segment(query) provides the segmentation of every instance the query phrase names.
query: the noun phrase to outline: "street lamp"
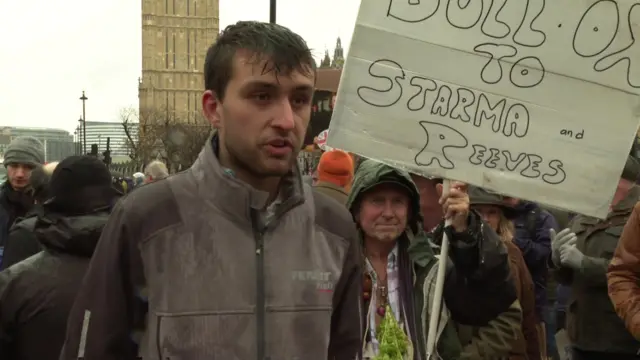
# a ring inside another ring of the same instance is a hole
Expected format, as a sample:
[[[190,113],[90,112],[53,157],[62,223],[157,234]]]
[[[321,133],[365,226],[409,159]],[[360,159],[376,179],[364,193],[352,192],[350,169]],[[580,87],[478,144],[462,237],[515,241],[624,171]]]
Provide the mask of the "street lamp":
[[[78,136],[77,135],[76,150],[78,155],[81,155],[82,151],[81,140],[81,124],[78,124],[77,128],[77,132]]]
[[[83,151],[85,155],[87,153],[86,144],[86,108],[85,103],[88,98],[85,94],[85,91],[82,91],[82,96],[79,98],[82,102],[82,113],[83,133]]]
[[[84,136],[83,134],[83,130],[85,130],[84,121],[82,117],[80,117],[78,121],[79,122],[78,129],[78,146],[80,155],[85,155],[86,153],[86,143],[85,139],[86,131],[84,131]],[[84,146],[82,145],[83,143],[84,141]],[[83,147],[84,149],[84,154],[83,151]]]
[[[276,4],[277,0],[270,0],[270,23],[276,23]]]

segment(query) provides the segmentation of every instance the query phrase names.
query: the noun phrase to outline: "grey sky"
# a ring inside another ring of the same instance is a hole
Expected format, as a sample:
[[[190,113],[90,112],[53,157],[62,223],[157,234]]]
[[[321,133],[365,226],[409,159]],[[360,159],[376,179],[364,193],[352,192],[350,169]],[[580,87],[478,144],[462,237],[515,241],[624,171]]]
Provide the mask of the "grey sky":
[[[82,112],[79,98],[83,89],[87,91],[87,121],[117,121],[120,109],[137,105],[137,82],[141,72],[141,6],[139,0],[111,0],[107,1],[85,0],[31,0],[3,2],[0,14],[0,31],[3,41],[0,59],[0,126],[54,127],[73,131]],[[342,39],[344,49],[348,48],[360,0],[330,0],[318,1],[278,0],[277,21],[302,35],[319,59],[327,47],[331,52],[339,35]],[[220,0],[220,24],[222,28],[239,20],[254,20],[269,21],[269,0]]]

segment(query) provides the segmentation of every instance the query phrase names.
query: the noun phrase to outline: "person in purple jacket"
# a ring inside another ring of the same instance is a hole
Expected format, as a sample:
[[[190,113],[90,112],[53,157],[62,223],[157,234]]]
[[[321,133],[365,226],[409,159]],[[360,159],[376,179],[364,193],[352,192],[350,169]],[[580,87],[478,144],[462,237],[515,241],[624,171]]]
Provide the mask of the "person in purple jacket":
[[[550,229],[558,230],[558,225],[555,219],[548,211],[541,208],[538,204],[510,197],[505,197],[504,201],[515,209],[517,213],[517,217],[513,220],[516,230],[514,241],[521,251],[533,280],[535,288],[535,306],[538,326],[538,333],[541,345],[541,353],[546,355],[546,334],[544,322],[544,310],[547,303],[547,295],[546,288],[549,274],[548,267],[548,262],[551,252],[551,248]]]

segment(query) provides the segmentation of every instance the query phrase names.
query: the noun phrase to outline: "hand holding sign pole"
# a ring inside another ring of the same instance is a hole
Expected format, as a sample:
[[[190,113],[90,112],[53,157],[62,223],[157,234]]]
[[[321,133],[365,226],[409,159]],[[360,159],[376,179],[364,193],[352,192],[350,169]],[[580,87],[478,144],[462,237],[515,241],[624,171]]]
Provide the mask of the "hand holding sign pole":
[[[433,298],[434,299],[430,314],[426,348],[427,360],[430,360],[435,355],[436,343],[440,317],[444,285],[449,247],[449,240],[446,233],[444,231],[441,246],[435,288]],[[445,179],[443,182],[443,196],[446,196],[449,191],[451,184],[450,180]],[[445,222],[445,226],[450,226],[452,221],[449,217]]]

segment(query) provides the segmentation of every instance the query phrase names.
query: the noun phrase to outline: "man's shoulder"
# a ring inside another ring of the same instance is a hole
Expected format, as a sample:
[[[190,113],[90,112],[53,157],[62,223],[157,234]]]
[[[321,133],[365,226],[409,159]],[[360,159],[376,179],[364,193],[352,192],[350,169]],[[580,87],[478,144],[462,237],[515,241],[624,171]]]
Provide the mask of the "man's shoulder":
[[[355,226],[353,218],[350,212],[345,206],[328,195],[316,189],[312,188],[311,191],[313,198],[315,210],[315,221],[317,225],[343,238],[348,238],[354,236]]]
[[[176,199],[173,188],[184,186],[185,182],[189,182],[188,176],[189,172],[182,172],[164,179],[153,182],[140,187],[129,193],[121,199],[121,202],[126,203],[127,208],[130,210],[143,210],[152,209],[159,205],[167,205],[167,203],[175,203]]]
[[[165,180],[160,180],[141,186],[126,194],[122,199],[134,199],[138,200],[145,199],[150,199],[162,193],[168,189],[168,185]]]
[[[139,188],[120,199],[118,206],[122,213],[122,221],[126,222],[130,231],[134,231],[141,239],[162,229],[180,223],[182,220],[180,214],[177,200],[172,189],[170,181],[180,181],[179,179],[169,180],[182,175],[178,174],[173,177],[151,183]]]

